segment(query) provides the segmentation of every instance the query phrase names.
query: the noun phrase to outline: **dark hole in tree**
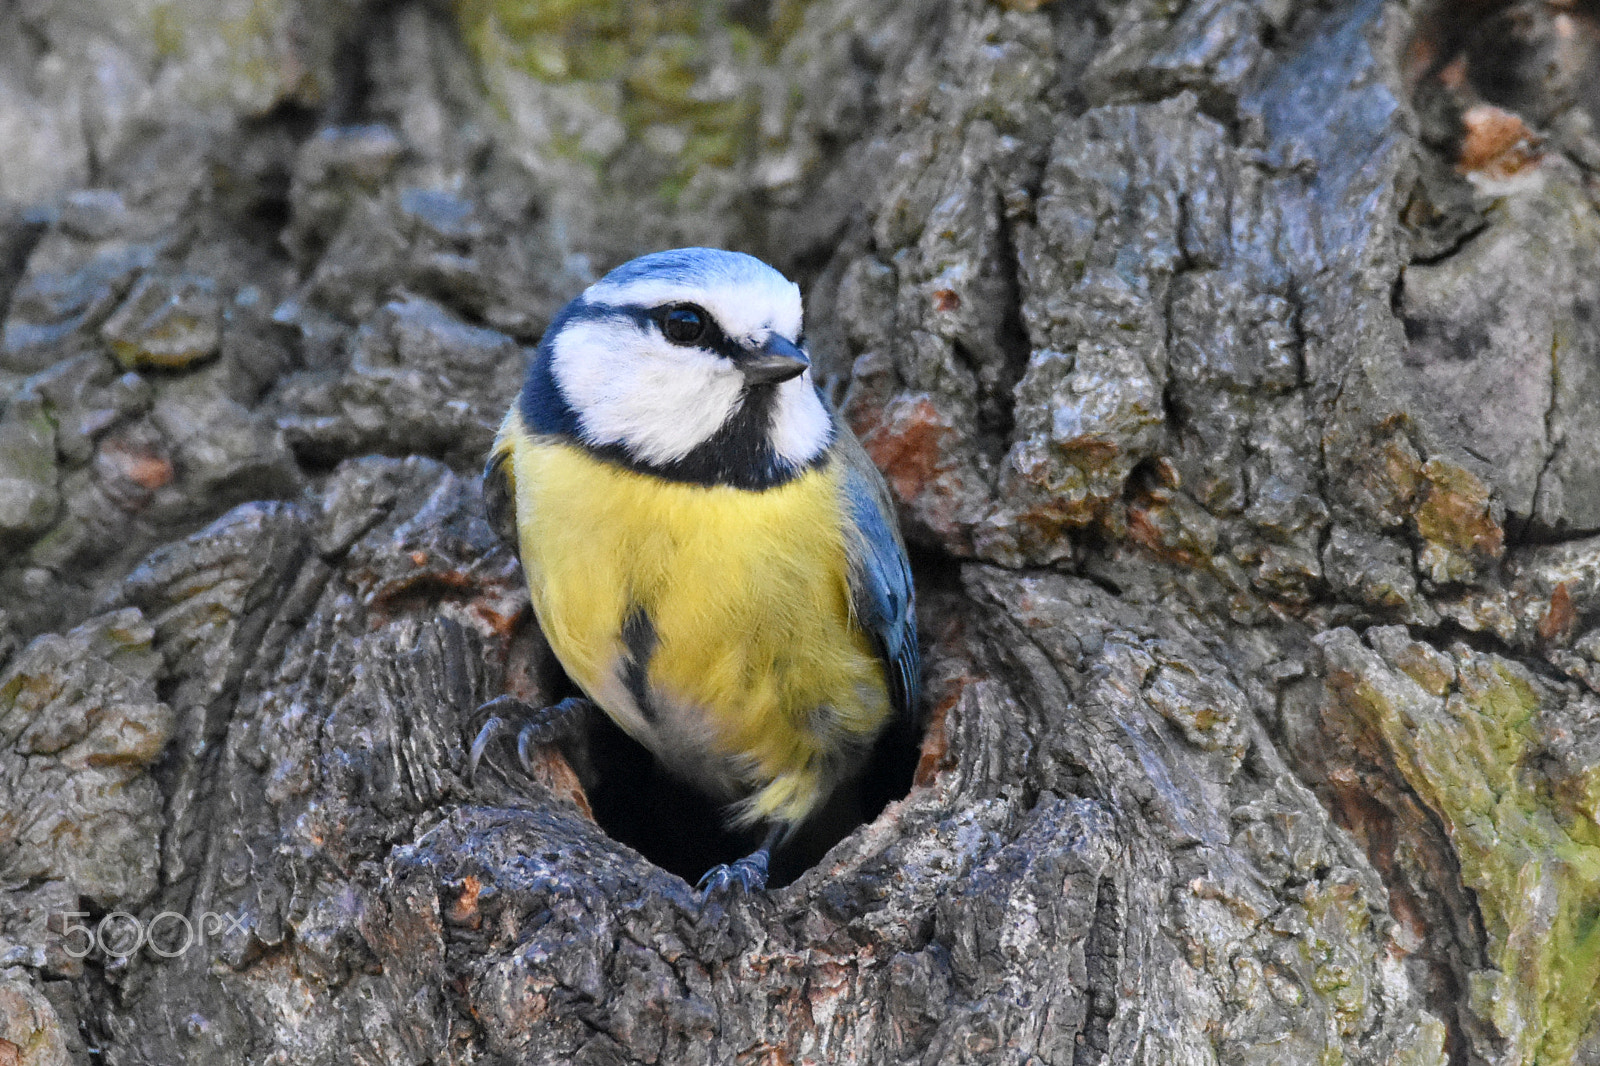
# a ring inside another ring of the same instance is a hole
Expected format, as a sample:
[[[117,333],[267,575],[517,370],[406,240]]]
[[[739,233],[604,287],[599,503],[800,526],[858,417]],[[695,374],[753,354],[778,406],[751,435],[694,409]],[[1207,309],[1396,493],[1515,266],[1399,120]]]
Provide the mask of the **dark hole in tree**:
[[[740,832],[727,827],[726,807],[665,770],[648,750],[628,736],[605,715],[597,712],[566,750],[583,783],[598,825],[611,837],[637,850],[648,860],[694,885],[709,868],[750,854],[761,842],[763,827]],[[831,801],[807,822],[772,858],[769,888],[789,884],[822,859],[828,850],[859,826],[877,817],[888,803],[910,792],[920,754],[923,726],[895,718],[880,735],[858,780],[840,785]],[[579,692],[550,657],[546,690],[557,700]]]

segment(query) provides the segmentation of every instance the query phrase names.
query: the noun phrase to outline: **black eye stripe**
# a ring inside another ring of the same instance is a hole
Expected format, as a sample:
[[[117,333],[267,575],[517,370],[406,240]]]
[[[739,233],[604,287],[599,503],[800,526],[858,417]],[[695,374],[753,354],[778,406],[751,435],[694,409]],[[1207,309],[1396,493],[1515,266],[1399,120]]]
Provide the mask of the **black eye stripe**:
[[[669,342],[710,351],[730,360],[738,360],[749,355],[748,350],[725,334],[714,315],[698,305],[689,303],[673,303],[651,309],[646,314]],[[694,341],[676,341],[668,331],[669,316],[680,310],[689,310],[701,316],[704,323],[704,331]]]
[[[676,302],[649,308],[632,305],[614,305],[574,301],[565,312],[561,322],[563,326],[576,322],[589,321],[619,320],[631,322],[643,331],[654,332],[665,338],[663,324],[666,313],[678,307],[691,307],[705,315],[707,326],[705,333],[692,346],[711,351],[725,358],[736,361],[750,356],[749,350],[726,335],[714,316],[698,305]],[[803,334],[797,344],[804,350],[805,340]]]

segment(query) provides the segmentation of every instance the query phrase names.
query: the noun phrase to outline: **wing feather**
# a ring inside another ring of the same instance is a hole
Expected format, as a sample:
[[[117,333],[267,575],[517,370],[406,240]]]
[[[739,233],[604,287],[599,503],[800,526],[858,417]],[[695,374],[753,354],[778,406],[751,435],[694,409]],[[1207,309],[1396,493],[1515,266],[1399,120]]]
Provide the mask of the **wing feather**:
[[[858,621],[868,633],[884,665],[895,711],[909,720],[916,718],[920,683],[920,655],[916,629],[914,589],[904,545],[894,516],[892,499],[881,475],[849,430],[840,425],[833,448],[836,459],[844,461],[843,494],[852,522],[847,523],[846,544],[852,602]]]

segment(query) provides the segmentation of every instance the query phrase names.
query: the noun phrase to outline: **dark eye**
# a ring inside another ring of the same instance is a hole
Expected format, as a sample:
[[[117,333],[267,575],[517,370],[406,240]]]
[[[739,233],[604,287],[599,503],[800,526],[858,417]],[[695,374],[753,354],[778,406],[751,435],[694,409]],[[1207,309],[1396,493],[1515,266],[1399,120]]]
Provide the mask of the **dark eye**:
[[[668,309],[662,319],[662,331],[666,338],[674,344],[689,345],[697,342],[707,333],[708,315],[703,310],[692,305],[678,305]]]

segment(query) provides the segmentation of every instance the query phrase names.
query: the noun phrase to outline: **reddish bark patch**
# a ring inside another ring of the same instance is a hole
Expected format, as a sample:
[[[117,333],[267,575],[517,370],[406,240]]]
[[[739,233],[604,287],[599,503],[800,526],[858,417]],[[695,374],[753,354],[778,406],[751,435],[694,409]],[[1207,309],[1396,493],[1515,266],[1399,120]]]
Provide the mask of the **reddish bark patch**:
[[[102,471],[117,479],[147,491],[154,491],[171,483],[175,477],[175,467],[166,457],[156,452],[118,440],[107,440],[99,450]]]
[[[913,787],[931,786],[940,773],[955,767],[956,761],[950,749],[949,715],[960,701],[967,688],[982,678],[968,649],[961,600],[936,593],[924,603],[923,617],[939,619],[932,628],[924,690],[929,709],[928,722],[913,779]]]
[[[1490,105],[1482,104],[1470,108],[1461,116],[1465,132],[1457,162],[1457,169],[1464,174],[1475,174],[1497,180],[1507,180],[1539,164],[1544,154],[1540,148],[1540,138],[1529,129],[1518,115]]]
[[[1567,582],[1561,582],[1553,591],[1547,611],[1536,626],[1539,637],[1546,641],[1563,640],[1570,634],[1576,615],[1570,591]]]
[[[429,604],[445,600],[459,601],[467,598],[466,594],[476,591],[479,586],[475,577],[458,569],[442,568],[414,573],[397,578],[381,578],[370,573],[357,575],[369,579],[360,583],[369,585],[366,598],[375,627],[386,623],[396,615],[409,612],[422,613]]]
[[[1203,566],[1208,560],[1188,549],[1180,546],[1184,537],[1184,532],[1168,504],[1157,494],[1142,494],[1129,503],[1126,509],[1126,523],[1127,535],[1130,540],[1165,560],[1188,567]]]
[[[739,1053],[737,1061],[743,1066],[792,1066],[792,1061],[783,1047],[768,1043],[762,1042]]]
[[[535,761],[535,777],[550,790],[553,795],[570,803],[584,817],[593,823],[595,817],[580,779],[557,747],[550,746],[541,749]]]
[[[921,746],[918,763],[914,772],[913,787],[927,787],[933,784],[940,773],[954,765],[950,750],[946,723],[948,711],[959,697],[961,689],[955,689],[953,697],[932,712]]]
[[[477,599],[468,604],[467,608],[474,618],[480,622],[485,630],[501,637],[509,637],[517,621],[521,614],[520,610],[505,611],[500,609],[501,599]]]
[[[484,885],[477,876],[469,874],[464,878],[459,892],[450,905],[445,917],[452,925],[476,929],[481,925],[482,918],[478,903]]]
[[[1459,56],[1439,70],[1439,80],[1444,86],[1451,89],[1459,89],[1467,84],[1467,66],[1465,57]]]
[[[885,406],[877,423],[862,435],[861,442],[874,462],[884,473],[892,490],[901,501],[909,503],[917,498],[934,478],[945,458],[943,443],[953,430],[951,424],[928,395],[897,397]]]
[[[959,295],[952,289],[937,289],[932,293],[934,309],[939,312],[950,312],[959,309],[961,302]]]

